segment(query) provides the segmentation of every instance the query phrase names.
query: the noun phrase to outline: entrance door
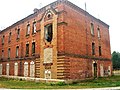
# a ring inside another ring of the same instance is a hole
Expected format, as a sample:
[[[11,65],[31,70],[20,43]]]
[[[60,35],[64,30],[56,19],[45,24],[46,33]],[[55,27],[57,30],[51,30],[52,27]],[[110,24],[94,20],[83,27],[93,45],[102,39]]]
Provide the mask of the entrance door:
[[[94,78],[98,77],[97,76],[97,63],[95,63],[93,64],[94,70]]]

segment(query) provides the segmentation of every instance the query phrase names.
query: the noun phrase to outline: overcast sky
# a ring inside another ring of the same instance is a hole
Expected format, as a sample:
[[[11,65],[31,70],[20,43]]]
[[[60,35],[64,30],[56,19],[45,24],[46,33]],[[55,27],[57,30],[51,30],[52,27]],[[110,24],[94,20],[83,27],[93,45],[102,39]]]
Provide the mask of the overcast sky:
[[[120,31],[119,27],[120,19],[120,10],[119,12],[120,6],[120,0],[68,0],[71,2],[75,4],[80,7],[80,8],[85,9],[85,3],[86,1],[87,12],[88,12],[92,15],[106,23],[110,26],[109,30],[110,34],[111,46],[111,52],[116,51],[120,52],[120,40],[119,42],[120,36]],[[57,1],[55,0],[1,0],[0,3],[0,30],[1,30],[11,25],[20,20],[33,13],[33,9],[36,8],[40,9],[42,7],[52,2]]]

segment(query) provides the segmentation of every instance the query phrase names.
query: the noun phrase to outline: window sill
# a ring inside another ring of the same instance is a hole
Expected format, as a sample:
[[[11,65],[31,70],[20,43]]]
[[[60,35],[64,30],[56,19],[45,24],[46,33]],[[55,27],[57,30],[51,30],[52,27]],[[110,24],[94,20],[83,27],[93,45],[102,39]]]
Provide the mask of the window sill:
[[[28,57],[29,55],[30,54],[26,54],[25,57]]]
[[[33,38],[36,34],[37,33],[32,33]]]
[[[35,56],[35,53],[33,53],[32,56]]]
[[[19,58],[19,56],[16,56],[16,58]]]
[[[51,62],[44,62],[43,65],[53,65],[53,63]]]
[[[16,41],[18,42],[20,39],[21,38],[17,38]]]
[[[9,45],[11,42],[12,41],[8,41]]]
[[[29,38],[30,34],[28,34],[27,33],[26,38]]]
[[[93,34],[90,35],[93,37],[95,37],[95,35]]]

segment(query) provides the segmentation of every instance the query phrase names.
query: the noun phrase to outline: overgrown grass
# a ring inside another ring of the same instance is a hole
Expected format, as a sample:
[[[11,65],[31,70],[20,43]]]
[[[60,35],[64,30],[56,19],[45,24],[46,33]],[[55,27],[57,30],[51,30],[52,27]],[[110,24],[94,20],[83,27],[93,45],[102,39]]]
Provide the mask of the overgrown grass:
[[[20,89],[67,89],[65,88],[69,89],[73,89],[88,88],[92,88],[107,87],[115,87],[120,86],[120,76],[111,76],[113,77],[98,78],[99,79],[89,80],[85,80],[78,83],[69,84],[63,83],[65,82],[51,83],[42,83],[38,82],[26,81],[22,81],[14,79],[9,79],[5,78],[1,77],[3,78],[0,78],[0,88]]]

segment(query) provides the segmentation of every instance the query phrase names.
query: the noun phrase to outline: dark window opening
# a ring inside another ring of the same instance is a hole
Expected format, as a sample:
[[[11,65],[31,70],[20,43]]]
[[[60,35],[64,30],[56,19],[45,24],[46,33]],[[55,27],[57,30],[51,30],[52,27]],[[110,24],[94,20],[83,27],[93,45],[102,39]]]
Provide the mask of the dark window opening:
[[[2,58],[4,58],[4,50],[2,50]]]
[[[92,43],[92,55],[95,55],[95,43]]]
[[[29,44],[26,44],[26,56],[30,55],[29,54]]]
[[[10,52],[11,54],[10,50],[11,51],[9,47],[8,52],[8,60],[10,57]]]
[[[17,32],[17,39],[21,38],[20,37],[20,29],[18,29]]]
[[[45,39],[49,42],[53,41],[52,40],[53,32],[52,28],[53,30],[52,25],[53,24],[48,24],[50,25],[46,25],[45,28]]]
[[[101,56],[102,55],[101,46],[99,46],[99,56]]]
[[[3,34],[2,41],[2,45],[4,45],[4,41],[5,37]]]
[[[35,52],[35,42],[33,42],[32,45],[32,53],[34,56]]]
[[[11,31],[9,34],[8,43],[11,42]]]
[[[17,46],[16,49],[16,57],[20,56],[19,55],[19,46]]]

